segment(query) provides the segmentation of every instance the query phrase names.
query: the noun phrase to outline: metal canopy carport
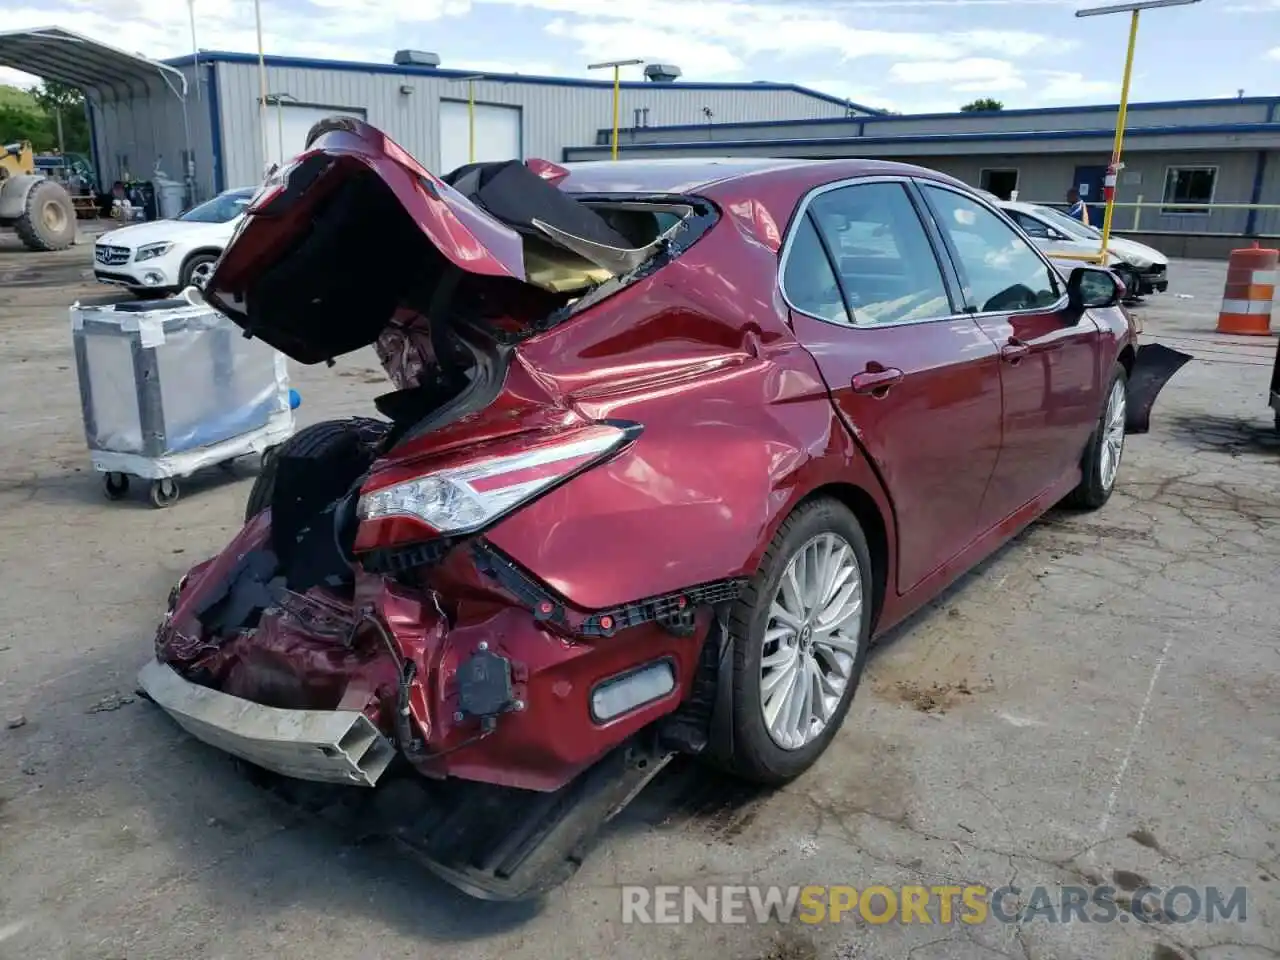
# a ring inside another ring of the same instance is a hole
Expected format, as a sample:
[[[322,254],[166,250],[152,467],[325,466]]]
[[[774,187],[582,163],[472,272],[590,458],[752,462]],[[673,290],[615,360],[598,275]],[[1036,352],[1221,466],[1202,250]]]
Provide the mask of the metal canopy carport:
[[[0,31],[0,65],[81,89],[90,105],[99,111],[104,103],[129,104],[136,138],[137,117],[131,102],[141,98],[150,98],[153,92],[162,92],[157,81],[177,99],[181,107],[187,152],[190,158],[190,133],[186,107],[188,88],[186,77],[180,70],[137,54],[132,54],[60,27],[45,27],[25,30]],[[104,179],[95,136],[91,144],[100,184]],[[153,145],[158,144],[153,111],[147,110]],[[185,175],[190,184],[190,170],[184,170]]]

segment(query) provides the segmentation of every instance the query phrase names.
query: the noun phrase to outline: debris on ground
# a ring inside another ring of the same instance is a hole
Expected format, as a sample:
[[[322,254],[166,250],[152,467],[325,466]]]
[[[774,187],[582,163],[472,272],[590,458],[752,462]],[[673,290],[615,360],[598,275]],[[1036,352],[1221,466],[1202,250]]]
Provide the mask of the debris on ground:
[[[959,697],[971,696],[973,692],[965,680],[954,683],[935,683],[928,685],[920,684],[910,681],[902,681],[897,684],[898,693],[904,701],[922,713],[942,712],[956,702]]]
[[[135,697],[129,696],[121,696],[117,694],[111,694],[104,697],[85,712],[90,714],[97,713],[115,711],[135,701]]]
[[[27,718],[23,715],[16,715],[6,719],[6,728],[11,730],[20,728],[27,724]]]

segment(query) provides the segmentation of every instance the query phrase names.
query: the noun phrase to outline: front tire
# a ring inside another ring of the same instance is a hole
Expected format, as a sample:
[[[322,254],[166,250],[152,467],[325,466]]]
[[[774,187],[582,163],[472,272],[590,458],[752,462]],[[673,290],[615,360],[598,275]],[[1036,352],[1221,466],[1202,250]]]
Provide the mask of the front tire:
[[[210,253],[201,253],[191,256],[184,264],[181,272],[180,283],[180,288],[185,289],[194,286],[203,291],[205,284],[211,275],[218,259],[218,254]]]
[[[1098,509],[1108,501],[1114,489],[1122,458],[1125,438],[1125,424],[1127,409],[1127,374],[1122,365],[1116,363],[1105,397],[1103,411],[1083,457],[1081,482],[1066,498],[1067,505],[1089,510]]]
[[[66,250],[74,243],[76,236],[76,215],[69,195],[56,181],[44,180],[35,184],[29,191],[24,211],[14,225],[15,232],[23,244],[32,251],[43,252]]]
[[[820,498],[803,504],[783,523],[766,552],[761,567],[730,613],[729,627],[733,642],[732,753],[727,765],[738,777],[775,786],[792,780],[809,768],[827,748],[846,717],[862,673],[870,640],[872,568],[866,538],[854,514],[834,499]]]

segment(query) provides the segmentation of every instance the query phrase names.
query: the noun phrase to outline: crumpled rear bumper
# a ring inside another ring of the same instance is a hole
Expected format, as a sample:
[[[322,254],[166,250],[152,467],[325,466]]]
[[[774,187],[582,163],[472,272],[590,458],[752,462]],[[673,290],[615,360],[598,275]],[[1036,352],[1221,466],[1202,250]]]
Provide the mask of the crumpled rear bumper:
[[[276,773],[304,780],[373,787],[395,757],[395,748],[361,712],[345,710],[294,710],[262,705],[189,682],[167,664],[152,659],[142,669],[137,680],[142,691],[196,739]]]

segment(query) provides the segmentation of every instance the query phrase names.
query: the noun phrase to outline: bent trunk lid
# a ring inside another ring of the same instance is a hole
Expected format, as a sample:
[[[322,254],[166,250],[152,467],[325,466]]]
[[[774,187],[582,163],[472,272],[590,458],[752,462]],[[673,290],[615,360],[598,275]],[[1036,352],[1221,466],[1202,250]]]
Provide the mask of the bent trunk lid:
[[[305,152],[263,184],[207,285],[204,298],[247,331],[302,363],[319,363],[374,343],[399,309],[408,306],[425,315],[463,313],[517,334],[565,302],[563,278],[541,287],[537,270],[526,267],[526,253],[536,260],[549,243],[582,260],[582,275],[596,282],[618,273],[607,260],[629,244],[597,215],[554,187],[560,169],[548,164],[537,171],[517,162],[464,168],[447,179],[436,177],[378,129],[353,118],[330,118],[312,129]],[[578,241],[570,246],[551,240],[554,229]],[[486,196],[494,197],[502,218],[482,206]]]

